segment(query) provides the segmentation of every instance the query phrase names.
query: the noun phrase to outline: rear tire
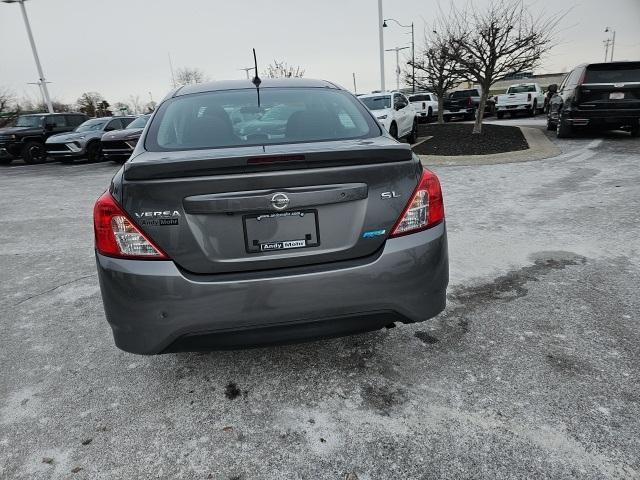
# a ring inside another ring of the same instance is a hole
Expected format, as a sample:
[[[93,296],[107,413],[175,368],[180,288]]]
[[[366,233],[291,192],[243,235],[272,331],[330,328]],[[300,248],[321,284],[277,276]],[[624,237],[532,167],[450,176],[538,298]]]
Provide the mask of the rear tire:
[[[418,122],[417,118],[414,118],[412,129],[408,136],[407,137],[407,143],[412,144],[416,143],[418,136]]]
[[[631,137],[639,137],[640,135],[640,124],[638,124],[634,126],[629,130]]]
[[[24,145],[22,152],[22,157],[26,164],[40,164],[45,162],[46,158],[46,151],[44,146],[41,142],[35,141],[29,141]]]
[[[559,138],[569,138],[572,134],[572,129],[571,125],[568,124],[561,119],[563,118],[559,118],[558,121],[556,128],[556,137]]]
[[[529,112],[528,112],[530,117],[534,117],[537,113],[537,102],[538,101],[534,100],[533,105]]]
[[[389,130],[389,134],[395,139],[397,140],[398,138],[398,132],[397,125],[394,123],[393,122],[390,126]]]
[[[547,125],[546,129],[549,131],[555,131],[557,127],[556,128],[556,124],[552,122],[548,117],[547,119]]]
[[[468,121],[469,120],[473,120],[475,119],[477,114],[475,108],[471,113],[465,114],[464,119]]]
[[[427,115],[426,120],[426,122],[429,123],[432,121],[433,117],[433,111],[431,106],[430,108],[429,106]]]

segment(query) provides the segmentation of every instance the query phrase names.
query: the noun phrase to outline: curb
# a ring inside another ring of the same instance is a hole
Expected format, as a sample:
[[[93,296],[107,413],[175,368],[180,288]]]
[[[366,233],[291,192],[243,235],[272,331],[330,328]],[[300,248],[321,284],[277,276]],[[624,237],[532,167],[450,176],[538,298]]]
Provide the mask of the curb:
[[[562,151],[549,140],[541,129],[532,127],[519,127],[529,146],[526,150],[499,153],[495,154],[479,155],[444,156],[434,155],[417,155],[424,165],[466,166],[477,165],[488,165],[523,162],[538,160],[549,158],[559,155]]]

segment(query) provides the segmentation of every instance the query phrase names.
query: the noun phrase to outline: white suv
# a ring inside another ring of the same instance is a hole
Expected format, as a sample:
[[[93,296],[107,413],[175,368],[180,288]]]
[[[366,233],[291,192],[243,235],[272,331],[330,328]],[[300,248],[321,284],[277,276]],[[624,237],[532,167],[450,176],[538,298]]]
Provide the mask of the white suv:
[[[405,95],[396,91],[389,91],[387,92],[375,92],[371,94],[361,95],[358,97],[373,114],[386,130],[396,139],[406,138],[409,143],[416,143],[418,123],[416,112]]]

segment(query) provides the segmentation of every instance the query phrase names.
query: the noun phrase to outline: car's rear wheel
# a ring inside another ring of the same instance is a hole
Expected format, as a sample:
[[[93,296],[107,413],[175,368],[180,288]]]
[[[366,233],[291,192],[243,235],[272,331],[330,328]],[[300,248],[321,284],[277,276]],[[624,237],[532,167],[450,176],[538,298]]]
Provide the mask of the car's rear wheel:
[[[640,135],[640,124],[637,124],[634,126],[630,128],[629,132],[631,136],[632,137],[639,137]]]
[[[556,129],[556,124],[549,119],[548,117],[547,120],[547,125],[546,129],[549,131],[555,131]]]
[[[467,114],[465,114],[464,119],[467,120],[474,120],[476,116],[476,110],[474,109],[473,111]]]
[[[431,122],[433,117],[433,111],[431,106],[430,108],[429,106],[427,115],[426,120],[427,123]]]
[[[563,118],[559,118],[556,127],[556,134],[557,138],[567,138],[571,136],[572,134],[572,127],[566,122],[561,119]]]
[[[417,141],[418,135],[418,122],[417,118],[414,118],[412,129],[410,133],[407,137],[407,140],[409,144],[413,144]]]
[[[394,123],[393,122],[390,126],[389,131],[390,135],[395,139],[398,139],[398,132],[397,125]]]
[[[89,162],[96,162],[100,160],[101,154],[101,146],[99,142],[91,142],[87,147],[87,158]]]
[[[529,112],[528,112],[530,117],[534,117],[537,113],[537,102],[538,101],[534,100],[533,105]]]
[[[43,163],[46,159],[46,151],[44,146],[41,142],[35,141],[28,141],[23,148],[22,153],[23,160],[28,164],[38,164]]]

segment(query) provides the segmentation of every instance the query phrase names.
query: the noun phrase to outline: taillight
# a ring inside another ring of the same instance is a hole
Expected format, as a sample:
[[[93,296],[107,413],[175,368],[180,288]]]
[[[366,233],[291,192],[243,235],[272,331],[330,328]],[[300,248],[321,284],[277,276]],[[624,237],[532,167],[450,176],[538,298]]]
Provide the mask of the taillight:
[[[416,188],[401,215],[391,231],[390,237],[396,237],[424,230],[432,227],[441,222],[444,218],[444,207],[442,194],[439,179],[433,172],[425,169]]]
[[[426,104],[424,101],[422,104],[422,109],[425,110],[426,108]]]
[[[527,100],[527,101],[531,101],[532,97],[531,93],[528,93]]]
[[[496,96],[498,95],[494,96],[494,100],[497,105],[498,100],[498,96]]]
[[[96,202],[94,209],[94,223],[95,245],[98,252],[108,256],[133,259],[167,260],[168,256],[141,232],[108,191],[106,191]]]

